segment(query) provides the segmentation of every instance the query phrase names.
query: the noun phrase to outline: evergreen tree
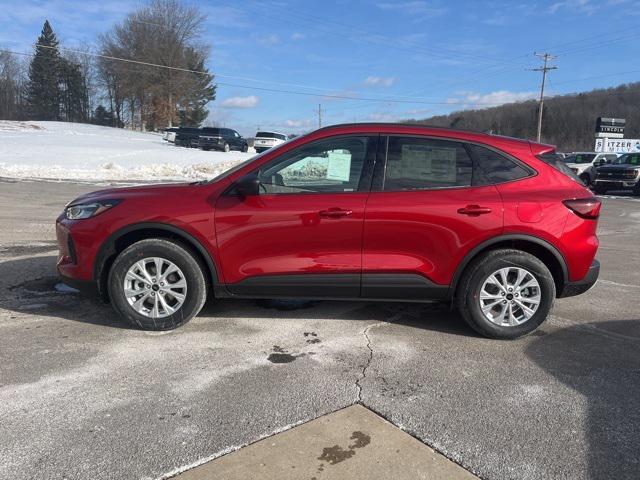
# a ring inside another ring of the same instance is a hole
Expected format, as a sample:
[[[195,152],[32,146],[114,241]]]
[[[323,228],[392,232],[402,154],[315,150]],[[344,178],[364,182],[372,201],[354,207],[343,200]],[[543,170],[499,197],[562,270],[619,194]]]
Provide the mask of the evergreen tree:
[[[26,91],[26,95],[30,118],[37,120],[58,120],[60,111],[60,58],[58,48],[58,41],[47,19],[36,44],[35,53],[29,67],[29,78]]]
[[[208,115],[208,111],[205,107],[207,103],[214,100],[216,96],[216,86],[213,82],[213,76],[204,65],[204,59],[198,59],[197,63],[189,65],[189,69],[203,73],[201,74],[190,74],[190,81],[179,111],[180,126],[187,126],[200,127]]]
[[[84,122],[88,120],[89,114],[89,102],[85,79],[79,64],[75,63],[74,61],[62,58],[60,62],[60,119],[71,122]]]
[[[104,106],[100,105],[95,109],[93,117],[91,122],[97,125],[108,126],[115,126],[116,123],[113,112],[108,110]]]

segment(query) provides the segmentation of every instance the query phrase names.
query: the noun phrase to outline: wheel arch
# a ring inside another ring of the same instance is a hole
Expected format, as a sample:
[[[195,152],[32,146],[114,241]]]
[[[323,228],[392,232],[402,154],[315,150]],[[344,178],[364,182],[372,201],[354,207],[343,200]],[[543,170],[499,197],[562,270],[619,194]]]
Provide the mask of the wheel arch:
[[[182,229],[169,224],[150,222],[146,222],[127,226],[113,233],[109,237],[100,247],[94,263],[93,276],[98,286],[99,293],[103,300],[108,301],[108,295],[106,285],[108,275],[113,262],[119,253],[132,244],[143,239],[157,238],[178,240],[184,245],[206,266],[209,282],[214,287],[218,282],[217,268],[211,255],[198,239]]]
[[[568,270],[567,263],[563,255],[557,248],[547,241],[536,236],[523,234],[507,234],[483,242],[468,252],[456,270],[451,283],[450,293],[451,299],[455,296],[459,280],[462,276],[465,270],[472,260],[484,253],[501,248],[506,248],[522,250],[535,256],[543,262],[549,269],[553,277],[557,293],[562,292],[565,284],[568,282]]]

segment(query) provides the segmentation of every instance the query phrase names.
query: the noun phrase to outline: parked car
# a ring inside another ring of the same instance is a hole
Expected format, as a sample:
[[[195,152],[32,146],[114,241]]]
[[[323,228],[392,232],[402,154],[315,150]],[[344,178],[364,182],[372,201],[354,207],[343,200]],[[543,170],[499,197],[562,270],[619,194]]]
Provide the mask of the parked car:
[[[175,139],[176,133],[179,129],[178,127],[169,127],[164,130],[163,139],[171,143],[175,143]]]
[[[327,127],[290,141],[242,163],[211,180],[195,183],[112,188],[83,195],[69,203],[56,222],[59,251],[57,267],[63,280],[74,287],[99,293],[132,325],[151,330],[172,329],[190,320],[202,309],[209,291],[214,298],[315,298],[434,302],[443,301],[455,304],[465,321],[478,332],[492,338],[514,338],[533,332],[547,317],[556,298],[585,293],[596,281],[599,271],[596,231],[601,202],[579,182],[568,167],[553,154],[553,147],[516,139],[440,128],[392,124],[354,124]]]
[[[640,194],[640,153],[627,153],[617,158],[610,164],[597,167],[597,171],[594,184],[594,191],[599,194],[605,194],[610,190],[617,190],[632,189],[635,196]]]
[[[287,136],[284,134],[276,132],[260,131],[256,133],[254,141],[254,147],[257,153],[260,153],[283,143],[287,141]]]
[[[175,145],[185,147],[194,148],[198,148],[198,141],[200,133],[200,129],[193,127],[180,127],[175,134]]]
[[[202,129],[199,138],[199,146],[204,150],[209,150],[214,149],[228,152],[231,150],[236,150],[244,152],[248,152],[248,143],[237,131],[226,128],[217,128],[207,127]]]
[[[610,163],[617,158],[617,154],[613,153],[583,152],[573,152],[564,158],[564,161],[582,181],[587,186],[591,185],[595,179],[595,167],[603,164]]]

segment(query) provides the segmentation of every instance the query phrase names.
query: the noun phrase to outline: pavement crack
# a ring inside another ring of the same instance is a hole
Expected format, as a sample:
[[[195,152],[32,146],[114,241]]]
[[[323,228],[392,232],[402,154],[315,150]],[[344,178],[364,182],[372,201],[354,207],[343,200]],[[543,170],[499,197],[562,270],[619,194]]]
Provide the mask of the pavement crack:
[[[369,352],[367,359],[361,370],[360,375],[356,380],[355,384],[356,390],[356,403],[363,404],[362,396],[363,392],[363,387],[362,383],[367,377],[367,372],[373,360],[374,352],[372,345],[371,337],[369,336],[369,332],[372,328],[391,324],[402,318],[402,314],[400,311],[384,321],[374,323],[367,326],[362,332],[362,334],[366,340],[366,346]]]

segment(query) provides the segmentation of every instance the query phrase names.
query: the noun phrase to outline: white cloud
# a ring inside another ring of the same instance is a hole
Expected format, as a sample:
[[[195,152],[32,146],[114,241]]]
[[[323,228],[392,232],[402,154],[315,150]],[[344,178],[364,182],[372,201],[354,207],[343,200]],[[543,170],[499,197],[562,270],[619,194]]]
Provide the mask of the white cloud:
[[[434,2],[429,2],[421,0],[413,0],[415,1],[395,2],[382,2],[377,4],[377,7],[386,11],[395,11],[406,15],[426,17],[434,17],[442,15],[446,11],[444,8],[436,6]]]
[[[271,34],[266,36],[258,37],[257,40],[260,44],[268,46],[272,46],[280,44],[281,41],[279,36],[276,34]]]
[[[306,35],[302,33],[296,32],[295,32],[290,36],[291,40],[295,41],[299,41],[305,39],[306,37]]]
[[[527,92],[514,92],[506,90],[502,90],[484,94],[473,92],[460,92],[454,97],[447,99],[447,103],[454,105],[456,104],[465,105],[482,108],[523,101],[530,100],[537,98],[538,93],[533,91]]]
[[[366,86],[375,86],[388,87],[392,86],[395,82],[395,77],[386,77],[370,76],[365,79],[364,84]]]
[[[588,15],[592,14],[598,9],[599,5],[595,5],[591,0],[565,0],[554,3],[549,7],[548,12],[552,14],[556,13],[562,9],[566,9],[582,13],[586,13]]]
[[[256,96],[250,95],[252,96],[240,97],[231,97],[224,100],[221,105],[222,107],[231,108],[252,108],[256,107],[260,99]]]

